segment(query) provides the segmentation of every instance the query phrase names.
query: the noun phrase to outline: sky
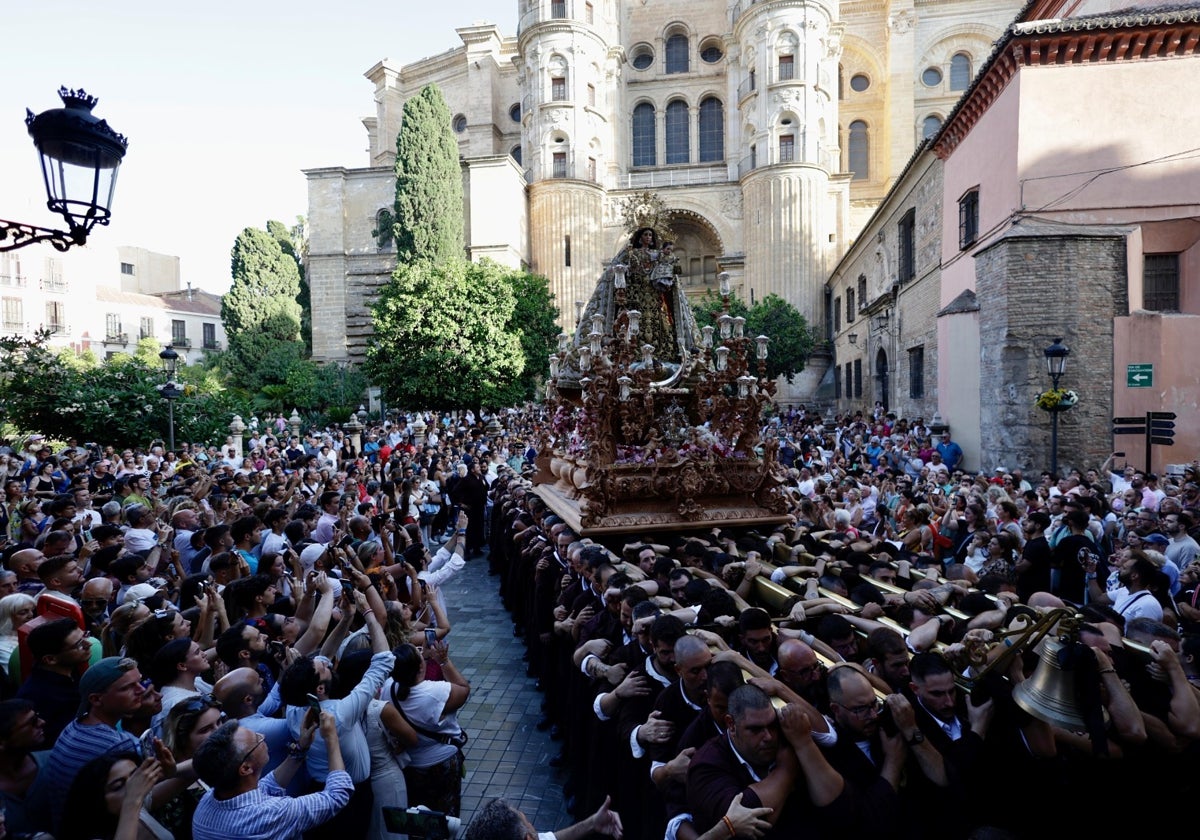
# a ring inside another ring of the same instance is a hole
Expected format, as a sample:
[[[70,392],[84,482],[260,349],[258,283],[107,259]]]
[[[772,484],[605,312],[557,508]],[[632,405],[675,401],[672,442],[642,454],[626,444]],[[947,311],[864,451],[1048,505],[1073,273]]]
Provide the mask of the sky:
[[[59,106],[58,87],[81,88],[100,99],[93,112],[130,140],[118,177],[111,225],[94,229],[88,247],[134,246],[181,257],[181,281],[220,294],[229,288],[229,252],[240,231],[276,219],[290,225],[307,212],[307,186],[303,168],[368,166],[366,133],[361,118],[374,115],[373,86],[363,74],[381,59],[403,64],[462,45],[454,29],[482,22],[496,23],[506,37],[516,34],[517,0],[459,0],[444,2],[337,0],[212,0],[203,4],[158,0],[39,0],[32,2],[4,1],[0,97],[0,218],[62,229],[64,220],[47,210],[37,155],[24,123],[26,107],[36,113]]]

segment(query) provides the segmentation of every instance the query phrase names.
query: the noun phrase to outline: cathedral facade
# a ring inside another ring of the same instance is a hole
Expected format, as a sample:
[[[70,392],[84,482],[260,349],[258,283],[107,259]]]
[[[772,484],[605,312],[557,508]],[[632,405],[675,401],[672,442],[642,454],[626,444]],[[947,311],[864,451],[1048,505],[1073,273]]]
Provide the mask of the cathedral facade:
[[[652,190],[669,208],[682,290],[694,297],[716,289],[718,272],[728,272],[736,293],[750,304],[773,292],[795,305],[824,338],[832,334],[825,281],[926,136],[935,133],[1022,4],[1011,0],[692,0],[521,0],[515,37],[486,24],[457,29],[461,46],[402,67],[380,61],[365,74],[374,85],[375,113],[364,120],[370,157],[363,168],[308,169],[314,357],[320,360],[362,362],[370,336],[370,303],[395,266],[394,248],[377,234],[379,213],[393,204],[395,145],[404,101],[430,82],[438,85],[449,104],[462,162],[467,256],[526,268],[547,277],[567,328],[626,238],[619,205],[626,197]],[[816,363],[797,384],[798,395],[812,390],[824,367]]]

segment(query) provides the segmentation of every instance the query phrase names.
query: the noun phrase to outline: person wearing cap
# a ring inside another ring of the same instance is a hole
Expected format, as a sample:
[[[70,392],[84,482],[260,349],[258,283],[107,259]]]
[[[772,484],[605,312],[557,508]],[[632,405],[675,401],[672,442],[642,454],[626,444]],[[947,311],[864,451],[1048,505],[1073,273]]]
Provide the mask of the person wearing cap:
[[[112,465],[112,461],[105,457],[94,464],[92,470],[88,475],[88,489],[94,500],[100,503],[107,502],[111,499],[114,487],[114,478],[109,471]]]
[[[32,786],[27,802],[34,824],[57,831],[62,817],[66,794],[79,770],[92,759],[111,751],[139,751],[137,738],[117,728],[120,721],[133,714],[140,708],[146,689],[135,661],[127,658],[109,657],[99,661],[85,672],[79,682],[80,704],[77,717],[65,726]]]

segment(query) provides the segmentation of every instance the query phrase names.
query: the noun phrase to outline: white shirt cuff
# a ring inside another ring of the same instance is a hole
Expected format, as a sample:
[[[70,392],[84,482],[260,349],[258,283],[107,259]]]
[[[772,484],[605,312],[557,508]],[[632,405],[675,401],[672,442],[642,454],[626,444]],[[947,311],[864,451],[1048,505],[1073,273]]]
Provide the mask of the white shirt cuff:
[[[639,759],[645,756],[645,749],[638,743],[637,738],[639,731],[640,733],[641,726],[639,725],[632,730],[630,737],[630,745],[632,754],[635,759]]]

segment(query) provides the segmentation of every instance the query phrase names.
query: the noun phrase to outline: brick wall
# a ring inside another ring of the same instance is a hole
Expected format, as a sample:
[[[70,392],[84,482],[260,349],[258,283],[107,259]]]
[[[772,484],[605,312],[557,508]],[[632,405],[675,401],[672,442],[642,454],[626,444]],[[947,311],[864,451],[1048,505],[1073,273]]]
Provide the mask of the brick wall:
[[[1059,415],[1059,471],[1098,465],[1110,452],[1111,385],[1113,377],[1113,318],[1127,312],[1126,250],[1123,235],[1055,233],[1040,236],[1017,230],[977,255],[975,265],[980,328],[981,469],[1005,468],[1046,469],[1050,461],[1051,415],[1033,405],[1037,395],[1050,387],[1043,351],[1059,336],[1071,351],[1060,387],[1077,391],[1080,404]]]

